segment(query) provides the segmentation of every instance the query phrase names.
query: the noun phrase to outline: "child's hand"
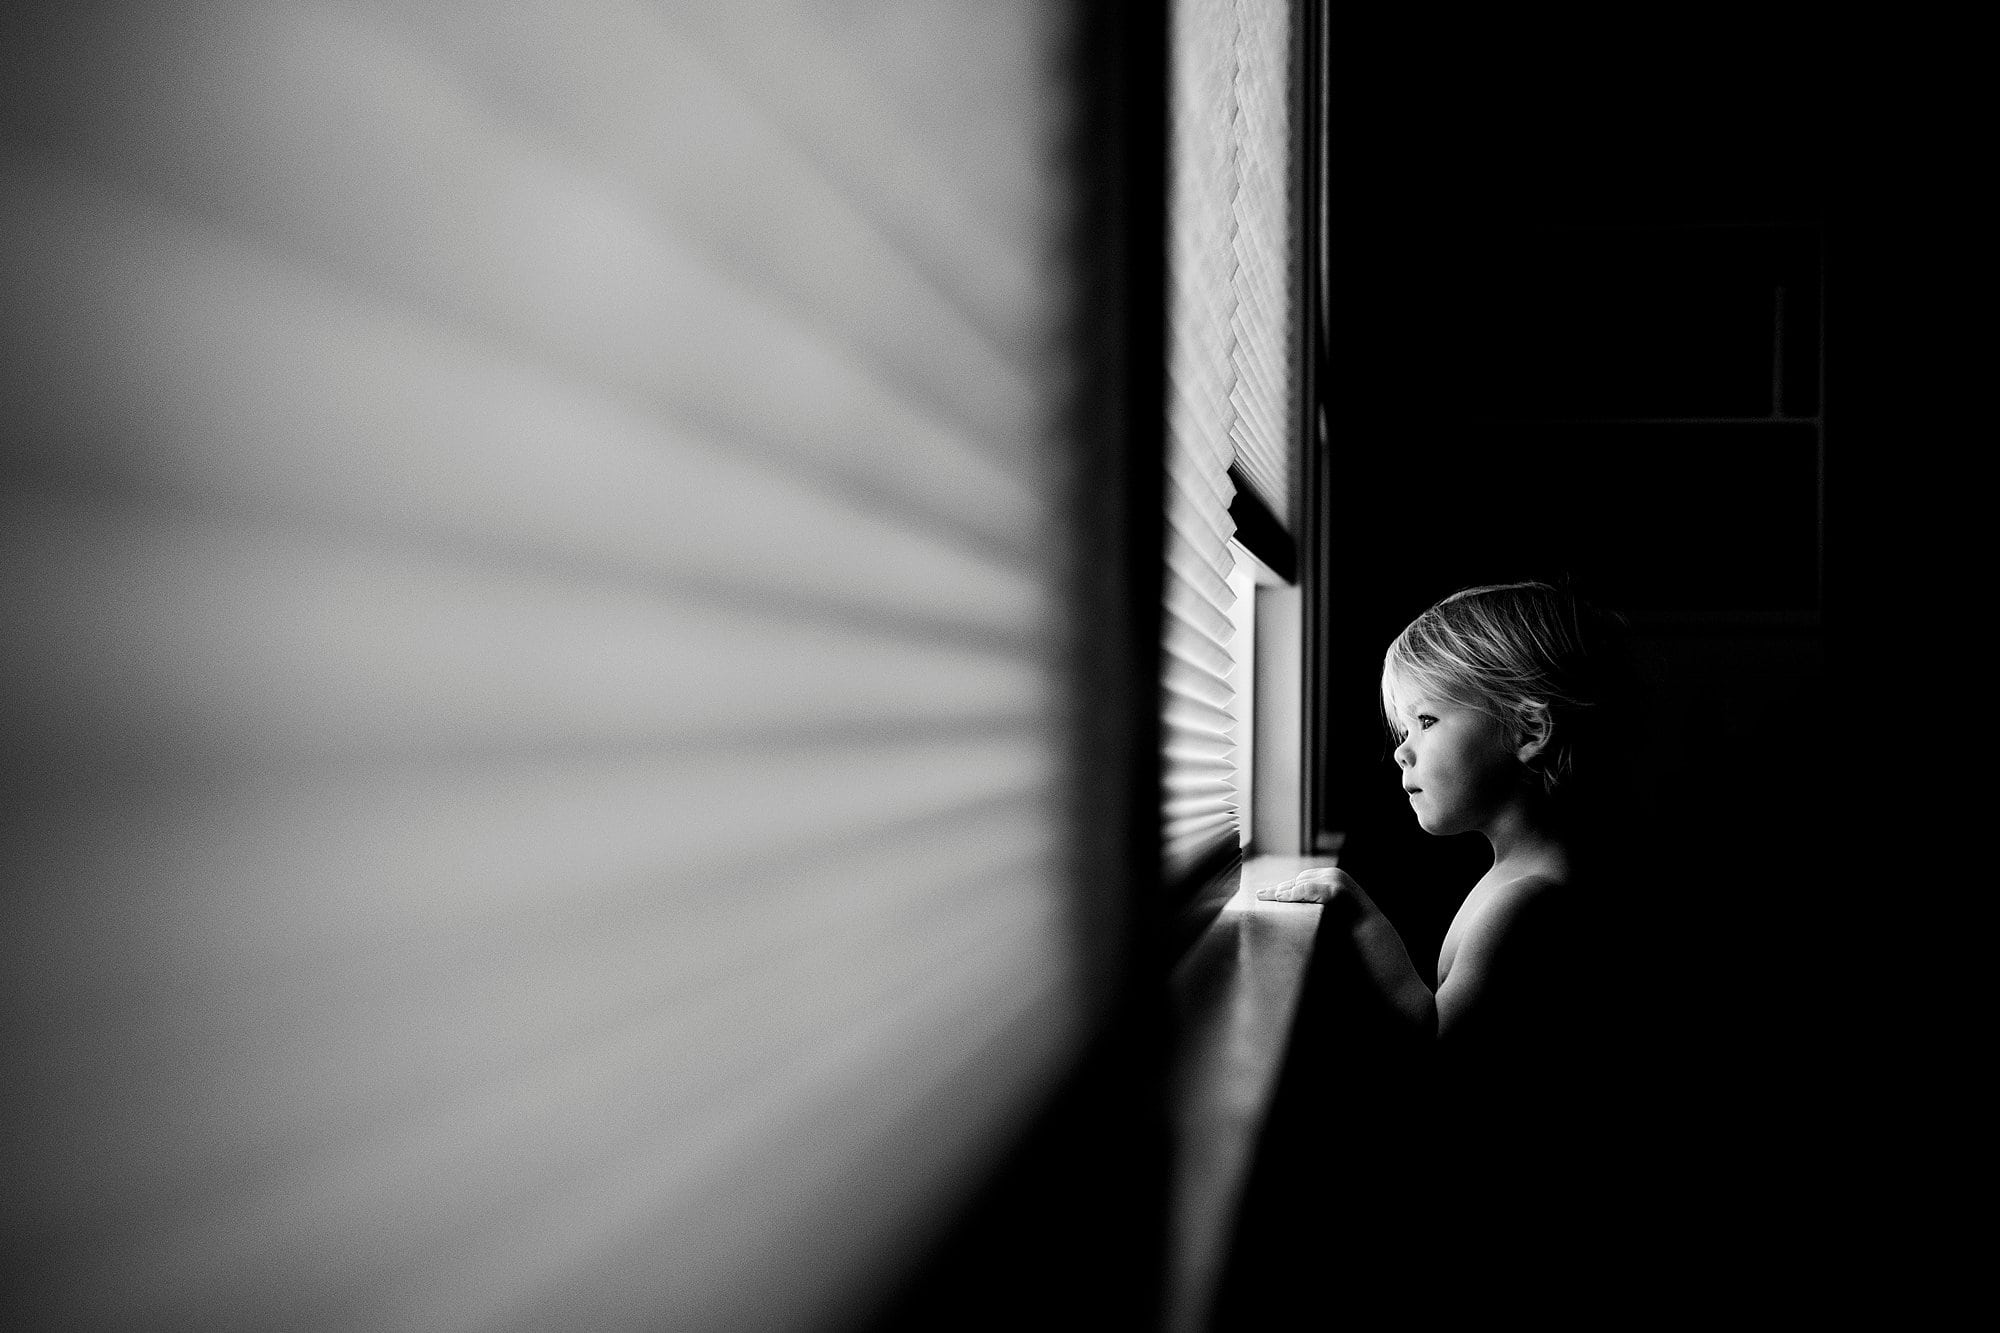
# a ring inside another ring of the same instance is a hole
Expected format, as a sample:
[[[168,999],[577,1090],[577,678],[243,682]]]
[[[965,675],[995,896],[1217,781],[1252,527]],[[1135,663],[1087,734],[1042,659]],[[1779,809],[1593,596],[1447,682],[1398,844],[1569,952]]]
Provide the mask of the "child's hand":
[[[1256,896],[1262,900],[1272,901],[1328,904],[1345,897],[1361,895],[1360,886],[1345,872],[1333,866],[1305,871],[1290,881],[1258,891]]]

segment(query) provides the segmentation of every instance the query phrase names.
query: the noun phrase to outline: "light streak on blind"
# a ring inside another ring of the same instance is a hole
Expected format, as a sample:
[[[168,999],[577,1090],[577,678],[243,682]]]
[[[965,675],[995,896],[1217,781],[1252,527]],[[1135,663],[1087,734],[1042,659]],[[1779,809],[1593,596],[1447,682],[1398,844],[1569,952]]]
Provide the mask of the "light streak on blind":
[[[11,900],[1,962],[10,1027],[6,1117],[31,1309],[85,1326],[815,1327],[867,1306],[994,1160],[1093,1022],[1066,837],[1070,450],[1068,31],[1056,5],[546,2],[47,7],[8,20],[16,77],[0,96],[5,497],[0,557]]]

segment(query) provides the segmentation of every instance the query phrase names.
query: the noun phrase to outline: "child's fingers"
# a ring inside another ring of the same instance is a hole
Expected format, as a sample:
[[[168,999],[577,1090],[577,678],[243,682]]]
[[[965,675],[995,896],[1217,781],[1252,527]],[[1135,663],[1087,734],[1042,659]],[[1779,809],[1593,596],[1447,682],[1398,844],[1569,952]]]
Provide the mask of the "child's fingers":
[[[1278,885],[1258,890],[1257,897],[1268,900],[1294,900],[1295,895],[1316,888],[1323,889],[1330,885],[1334,875],[1339,873],[1332,868],[1321,868],[1306,871]]]
[[[1302,876],[1291,881],[1257,891],[1257,897],[1261,900],[1295,902],[1322,902],[1328,894],[1328,881],[1311,879]]]

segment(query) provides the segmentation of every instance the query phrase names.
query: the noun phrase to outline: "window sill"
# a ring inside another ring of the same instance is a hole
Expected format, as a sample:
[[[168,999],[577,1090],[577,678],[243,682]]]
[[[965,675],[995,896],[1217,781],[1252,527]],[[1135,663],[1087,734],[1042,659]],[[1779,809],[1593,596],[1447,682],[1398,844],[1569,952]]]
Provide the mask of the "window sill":
[[[1166,1328],[1172,1333],[1196,1333],[1205,1327],[1235,1227],[1237,1213],[1286,1050],[1320,915],[1318,906],[1258,901],[1256,891],[1291,878],[1305,868],[1334,864],[1332,856],[1265,856],[1247,859],[1236,891],[1179,962],[1172,977],[1179,1037],[1170,1088],[1175,1163],[1169,1234]]]

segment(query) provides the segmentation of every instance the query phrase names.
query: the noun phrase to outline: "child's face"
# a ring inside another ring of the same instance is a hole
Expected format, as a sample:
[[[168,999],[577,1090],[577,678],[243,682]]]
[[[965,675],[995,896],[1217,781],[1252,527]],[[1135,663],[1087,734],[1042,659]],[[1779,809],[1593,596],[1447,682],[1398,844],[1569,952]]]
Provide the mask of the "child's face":
[[[1393,753],[1406,795],[1423,830],[1441,836],[1488,828],[1503,808],[1520,794],[1521,768],[1507,727],[1489,714],[1442,699],[1417,697],[1405,703],[1399,714],[1406,732]]]

